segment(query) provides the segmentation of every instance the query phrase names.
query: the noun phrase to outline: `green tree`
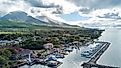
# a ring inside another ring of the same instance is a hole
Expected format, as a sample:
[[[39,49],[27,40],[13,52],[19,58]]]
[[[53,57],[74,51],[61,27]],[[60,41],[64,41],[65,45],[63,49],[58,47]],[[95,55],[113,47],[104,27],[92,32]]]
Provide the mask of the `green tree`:
[[[6,57],[10,57],[12,55],[11,51],[7,50],[8,49],[4,49],[2,53],[2,55],[4,55]]]
[[[2,56],[0,56],[0,65],[2,65],[6,63],[6,59]]]

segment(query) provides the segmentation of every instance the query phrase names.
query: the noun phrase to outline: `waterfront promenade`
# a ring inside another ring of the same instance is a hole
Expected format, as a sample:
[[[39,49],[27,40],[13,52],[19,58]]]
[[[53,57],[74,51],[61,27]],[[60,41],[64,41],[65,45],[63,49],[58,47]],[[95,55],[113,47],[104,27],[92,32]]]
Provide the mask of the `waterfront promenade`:
[[[83,68],[89,68],[93,67],[102,68],[118,68],[120,67],[116,67],[103,65],[96,64],[97,61],[104,52],[106,51],[110,44],[109,42],[98,42],[100,43],[104,43],[100,49],[91,57],[89,61],[82,64],[81,66],[83,66]]]

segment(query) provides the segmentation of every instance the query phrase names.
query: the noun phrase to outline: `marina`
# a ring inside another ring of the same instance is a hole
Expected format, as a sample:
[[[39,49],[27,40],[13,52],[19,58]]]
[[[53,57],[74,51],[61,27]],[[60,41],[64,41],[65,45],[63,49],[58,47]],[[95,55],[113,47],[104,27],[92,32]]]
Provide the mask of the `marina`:
[[[88,62],[84,62],[81,66],[83,66],[83,68],[89,68],[93,67],[102,68],[118,68],[120,67],[115,67],[111,66],[103,65],[96,64],[97,61],[104,52],[106,51],[110,44],[109,42],[102,42],[100,43],[105,43],[100,47],[102,48],[98,48],[98,49],[90,59]]]
[[[102,42],[95,42],[95,46],[90,48],[87,50],[82,52],[81,55],[82,57],[91,58],[101,47],[105,44]]]
[[[96,42],[94,43],[95,47],[92,47],[97,50],[90,50],[90,49],[93,49],[91,48],[88,50],[90,51],[94,51],[90,57],[82,56],[81,56],[82,54],[83,52],[84,54],[85,49],[81,51],[80,57],[82,58],[80,59],[88,58],[85,60],[87,61],[89,61],[85,63],[85,62],[82,64],[83,68],[87,68],[88,66],[88,68],[93,67],[108,67],[106,68],[110,67],[112,66],[109,66],[96,64],[97,61],[103,53],[104,51],[105,53],[105,50],[109,47],[110,43],[106,42]],[[41,62],[39,61],[35,64],[40,64],[45,66],[54,67],[62,68],[63,64],[65,64],[64,60],[68,58],[66,56],[65,58],[62,62],[58,62],[56,57],[53,55],[48,56],[48,60],[47,58],[46,60],[42,62],[41,60]],[[75,64],[77,63],[72,62],[74,61],[67,60],[71,63]],[[82,61],[80,63],[84,61],[83,59]],[[90,46],[91,45],[88,46],[89,48]],[[19,67],[22,68],[24,67]],[[115,68],[114,66],[113,68]],[[116,68],[118,68],[117,66]],[[77,54],[78,54],[78,53],[77,52]],[[69,54],[69,56],[70,56],[70,55]],[[50,58],[49,59],[49,57],[50,57]],[[83,57],[84,57],[85,58],[83,58]],[[46,62],[45,63],[45,61],[46,61]],[[47,63],[47,61],[48,61],[48,62]],[[62,66],[61,67],[61,65],[62,65]]]

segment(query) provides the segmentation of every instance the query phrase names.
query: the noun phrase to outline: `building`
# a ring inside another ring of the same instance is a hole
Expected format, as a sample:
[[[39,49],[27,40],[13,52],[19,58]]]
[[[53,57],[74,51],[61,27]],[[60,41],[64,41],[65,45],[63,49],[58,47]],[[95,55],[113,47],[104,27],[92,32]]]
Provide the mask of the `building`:
[[[51,43],[47,43],[43,45],[45,46],[44,47],[47,49],[52,49],[53,48],[53,44]]]

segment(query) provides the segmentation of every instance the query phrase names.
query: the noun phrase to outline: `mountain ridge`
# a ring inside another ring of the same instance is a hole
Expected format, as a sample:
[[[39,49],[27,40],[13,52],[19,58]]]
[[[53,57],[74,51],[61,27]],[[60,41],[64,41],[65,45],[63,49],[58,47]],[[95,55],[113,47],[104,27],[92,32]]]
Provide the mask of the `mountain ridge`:
[[[15,12],[11,12],[7,14],[0,18],[0,20],[5,20],[18,22],[22,22],[36,25],[40,25],[53,26],[65,26],[69,27],[67,26],[71,27],[69,26],[73,27],[73,25],[66,24],[66,23],[55,20],[53,20],[53,19],[46,16],[42,16],[44,17],[41,19],[37,18],[39,19],[33,17],[22,11],[13,11]],[[41,17],[40,16],[40,18],[41,18]],[[45,19],[47,20],[44,20]],[[75,26],[74,25],[74,27],[75,27]]]
[[[13,11],[15,12],[11,12],[7,14],[0,18],[0,20],[11,20],[20,21],[28,23],[32,23],[41,24],[48,24],[46,22],[39,20],[33,17],[22,11]]]

